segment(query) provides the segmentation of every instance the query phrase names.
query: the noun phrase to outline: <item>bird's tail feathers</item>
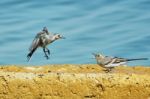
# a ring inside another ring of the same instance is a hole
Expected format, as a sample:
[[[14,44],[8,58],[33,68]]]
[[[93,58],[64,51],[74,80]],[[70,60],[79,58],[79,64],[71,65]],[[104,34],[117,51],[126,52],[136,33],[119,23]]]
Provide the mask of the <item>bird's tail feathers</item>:
[[[131,61],[140,60],[148,60],[148,58],[138,58],[136,59],[127,59],[127,61]]]
[[[37,48],[36,48],[32,50],[31,50],[27,56],[27,61],[29,62],[33,54]]]

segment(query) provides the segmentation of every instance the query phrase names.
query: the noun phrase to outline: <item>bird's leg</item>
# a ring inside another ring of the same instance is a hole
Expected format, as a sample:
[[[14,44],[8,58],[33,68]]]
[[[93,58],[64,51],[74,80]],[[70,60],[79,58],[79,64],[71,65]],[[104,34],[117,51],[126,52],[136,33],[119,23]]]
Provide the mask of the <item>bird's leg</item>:
[[[106,68],[105,72],[108,73],[112,71],[113,67],[108,67],[110,68]]]
[[[46,50],[48,51],[45,51],[49,54],[47,55],[50,55],[50,51],[46,46]]]
[[[104,71],[107,73],[111,72],[110,71],[109,67],[108,69],[107,67]]]
[[[111,72],[112,70],[112,68],[108,68],[108,72]]]
[[[45,48],[44,46],[43,50],[46,58],[49,59],[49,58],[46,52]]]

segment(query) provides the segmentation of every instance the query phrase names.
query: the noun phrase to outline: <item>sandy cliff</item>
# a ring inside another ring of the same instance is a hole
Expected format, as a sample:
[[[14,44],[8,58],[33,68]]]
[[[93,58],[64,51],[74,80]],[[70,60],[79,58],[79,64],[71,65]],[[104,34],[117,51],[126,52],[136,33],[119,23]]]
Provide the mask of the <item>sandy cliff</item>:
[[[139,67],[141,66],[133,67],[118,67],[115,69],[110,73],[105,73],[102,68],[97,65],[93,65],[88,64],[90,65],[58,65],[36,66],[32,67],[26,66],[1,66],[0,69],[0,99],[150,99],[150,68],[148,67]]]

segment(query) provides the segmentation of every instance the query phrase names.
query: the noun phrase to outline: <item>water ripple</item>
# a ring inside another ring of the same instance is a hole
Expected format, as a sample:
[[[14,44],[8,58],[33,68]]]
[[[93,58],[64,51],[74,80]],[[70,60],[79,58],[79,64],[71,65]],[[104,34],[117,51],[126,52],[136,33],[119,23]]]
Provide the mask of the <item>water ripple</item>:
[[[0,27],[1,31],[0,42],[1,46],[0,51],[1,52],[0,59],[0,64],[30,64],[34,65],[53,64],[70,63],[75,64],[90,63],[95,63],[95,60],[91,60],[92,57],[91,52],[101,52],[107,55],[111,55],[125,57],[133,58],[142,57],[148,57],[149,59],[150,53],[149,41],[150,35],[150,28],[149,30],[150,22],[150,13],[149,15],[150,1],[148,0],[130,0],[122,1],[118,0],[112,1],[100,0],[96,0],[93,2],[87,2],[87,0],[81,0],[79,1],[75,0],[69,1],[71,0],[54,0],[56,1],[48,0],[43,1],[29,0],[1,0],[0,3]],[[60,40],[55,42],[48,48],[52,51],[51,60],[46,60],[42,51],[40,48],[34,55],[30,63],[26,62],[26,54],[28,53],[28,49],[31,43],[37,32],[39,32],[44,26],[48,26],[49,31],[61,33],[63,35],[68,39],[64,40]],[[132,62],[128,65],[149,65],[149,61]]]

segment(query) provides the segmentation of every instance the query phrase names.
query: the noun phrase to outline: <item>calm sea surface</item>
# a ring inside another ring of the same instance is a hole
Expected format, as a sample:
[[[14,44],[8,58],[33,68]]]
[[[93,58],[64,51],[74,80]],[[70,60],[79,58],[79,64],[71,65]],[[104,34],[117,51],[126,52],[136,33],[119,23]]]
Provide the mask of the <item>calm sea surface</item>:
[[[150,0],[0,0],[0,65],[14,64],[31,65],[59,64],[83,64],[96,63],[91,53],[95,52],[99,52],[105,55],[115,56],[127,58],[135,58],[146,57],[150,58]],[[44,26],[48,27],[49,31],[59,33],[65,36],[67,38],[64,40],[59,40],[48,46],[51,51],[51,56],[49,60],[46,60],[42,51],[42,49],[38,49],[32,58],[30,62],[27,62],[26,56],[30,45],[37,32],[41,31]],[[150,66],[150,60],[148,61],[140,61],[130,62],[129,65],[143,65]]]

